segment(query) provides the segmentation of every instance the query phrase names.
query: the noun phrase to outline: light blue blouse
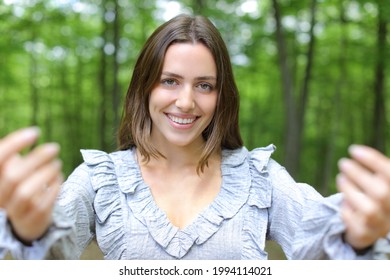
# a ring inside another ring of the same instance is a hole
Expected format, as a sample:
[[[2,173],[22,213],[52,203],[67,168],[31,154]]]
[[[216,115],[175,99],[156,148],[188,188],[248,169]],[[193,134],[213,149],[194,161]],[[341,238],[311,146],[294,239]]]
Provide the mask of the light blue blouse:
[[[221,167],[222,183],[220,192],[211,204],[203,210],[191,224],[182,230],[170,223],[165,213],[156,205],[149,188],[143,180],[140,168],[135,158],[135,149],[120,151],[109,154],[96,150],[82,150],[84,161],[69,177],[63,186],[53,216],[53,225],[42,239],[34,242],[32,246],[25,246],[13,236],[6,218],[6,213],[0,209],[0,257],[4,257],[8,251],[17,259],[78,259],[95,236],[105,259],[237,259],[267,259],[268,256],[264,249],[266,240],[273,240],[279,243],[288,259],[368,259],[376,257],[375,249],[370,250],[364,255],[358,256],[352,248],[341,239],[345,228],[338,213],[342,195],[337,194],[324,198],[311,186],[295,182],[281,165],[270,157],[276,147],[271,145],[249,151],[245,148],[234,150],[223,150]]]

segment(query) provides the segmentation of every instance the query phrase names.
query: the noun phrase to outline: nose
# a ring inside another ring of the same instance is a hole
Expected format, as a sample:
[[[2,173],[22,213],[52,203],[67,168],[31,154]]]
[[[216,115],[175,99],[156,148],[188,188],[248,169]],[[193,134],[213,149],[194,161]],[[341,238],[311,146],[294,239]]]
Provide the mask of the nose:
[[[194,93],[192,87],[190,86],[185,86],[179,91],[175,104],[178,108],[185,112],[187,112],[194,109],[195,107]]]

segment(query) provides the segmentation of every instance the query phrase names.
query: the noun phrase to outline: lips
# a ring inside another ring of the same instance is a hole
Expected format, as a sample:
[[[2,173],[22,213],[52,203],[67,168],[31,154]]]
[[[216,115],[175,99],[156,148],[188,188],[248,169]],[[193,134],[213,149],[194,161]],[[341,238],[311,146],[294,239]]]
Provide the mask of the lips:
[[[182,125],[192,124],[197,118],[196,116],[188,116],[182,117],[176,116],[169,114],[167,114],[168,118],[175,123]]]

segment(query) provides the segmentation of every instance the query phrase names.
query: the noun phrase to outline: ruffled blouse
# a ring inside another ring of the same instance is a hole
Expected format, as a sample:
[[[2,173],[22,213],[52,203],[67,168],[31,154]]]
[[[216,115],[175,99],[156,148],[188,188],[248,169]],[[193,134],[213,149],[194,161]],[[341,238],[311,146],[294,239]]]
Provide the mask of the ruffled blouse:
[[[350,246],[343,242],[342,235],[345,229],[338,212],[342,196],[338,194],[325,198],[309,185],[297,183],[293,180],[283,167],[270,157],[276,147],[270,146],[249,151],[245,147],[234,150],[223,149],[221,165],[222,182],[220,191],[211,204],[201,211],[192,223],[182,229],[175,226],[169,221],[165,212],[157,206],[149,187],[145,182],[135,156],[135,149],[114,152],[109,154],[98,150],[81,150],[84,162],[76,168],[63,185],[53,216],[53,225],[43,238],[33,243],[33,246],[25,246],[13,237],[6,220],[5,213],[0,210],[0,257],[9,251],[17,258],[78,259],[91,241],[95,237],[105,259],[265,259],[269,256],[265,250],[266,240],[273,240],[279,243],[288,259],[341,259],[374,258],[376,253],[372,249],[364,255],[358,256]]]

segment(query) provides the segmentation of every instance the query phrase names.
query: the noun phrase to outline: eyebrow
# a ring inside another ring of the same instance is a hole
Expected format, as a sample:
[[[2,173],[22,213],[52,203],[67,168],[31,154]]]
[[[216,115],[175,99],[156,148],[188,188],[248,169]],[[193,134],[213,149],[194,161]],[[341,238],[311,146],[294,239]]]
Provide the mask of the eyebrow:
[[[184,79],[184,77],[180,75],[170,72],[164,71],[166,72],[162,72],[162,76],[163,75],[171,77],[174,77],[180,79]],[[212,76],[199,76],[201,77],[196,77],[195,80],[217,80],[216,77]]]

